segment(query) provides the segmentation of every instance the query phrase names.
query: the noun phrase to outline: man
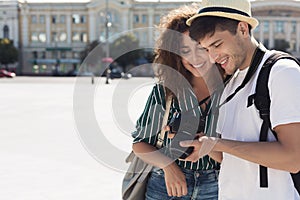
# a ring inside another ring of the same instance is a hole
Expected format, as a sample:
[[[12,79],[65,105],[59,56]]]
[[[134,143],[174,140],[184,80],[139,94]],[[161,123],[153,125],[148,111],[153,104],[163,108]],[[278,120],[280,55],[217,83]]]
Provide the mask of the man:
[[[222,139],[207,137],[203,137],[192,142],[181,142],[181,146],[194,146],[194,151],[186,160],[194,161],[204,154],[208,154],[217,160],[222,161],[219,182],[219,199],[232,200],[257,199],[300,200],[299,195],[294,187],[290,172],[297,173],[300,169],[300,68],[293,60],[283,59],[276,62],[271,71],[268,84],[271,102],[270,115],[272,129],[277,133],[278,141],[269,129],[268,142],[259,142],[259,138],[262,121],[259,116],[258,111],[254,105],[247,107],[248,97],[255,93],[256,81],[260,70],[264,62],[273,52],[266,49],[254,39],[250,32],[259,24],[257,20],[251,16],[251,8],[249,0],[202,0],[202,7],[197,14],[188,20],[187,24],[191,26],[190,31],[190,36],[201,44],[209,53],[211,60],[219,64],[232,77],[227,84],[220,101],[219,118],[216,131],[221,134]],[[259,165],[268,167],[268,187],[260,187]],[[249,69],[253,65],[258,68],[250,77],[250,79],[242,89],[235,91],[242,83]],[[231,94],[234,98],[228,99]]]

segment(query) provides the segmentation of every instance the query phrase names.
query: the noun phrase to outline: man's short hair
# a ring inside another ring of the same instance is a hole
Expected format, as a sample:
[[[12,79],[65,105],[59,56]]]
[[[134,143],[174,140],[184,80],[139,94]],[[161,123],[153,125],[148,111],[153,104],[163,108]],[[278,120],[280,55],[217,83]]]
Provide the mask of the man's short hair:
[[[224,31],[228,31],[233,35],[235,35],[237,31],[237,28],[239,21],[232,19],[220,17],[212,16],[204,16],[196,18],[192,22],[190,28],[190,37],[195,40],[198,41],[206,37],[207,36],[212,36],[217,30]],[[250,34],[251,32],[251,27],[252,26],[248,25],[249,31]]]

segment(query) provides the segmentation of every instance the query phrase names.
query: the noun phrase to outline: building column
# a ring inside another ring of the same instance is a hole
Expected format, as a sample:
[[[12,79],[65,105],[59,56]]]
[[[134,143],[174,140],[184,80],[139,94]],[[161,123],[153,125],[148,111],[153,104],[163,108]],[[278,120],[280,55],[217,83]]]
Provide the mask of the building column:
[[[49,45],[51,44],[51,18],[50,14],[48,14],[45,16],[46,28],[46,44]]]
[[[22,45],[23,47],[27,47],[29,42],[29,38],[28,35],[29,31],[28,26],[28,11],[26,8],[25,10],[21,10],[22,22],[21,21],[22,29]]]
[[[129,12],[129,21],[128,19],[129,23],[129,29],[132,30],[133,28],[133,13],[131,9]]]
[[[95,27],[97,27],[96,22],[96,15],[95,17],[96,13],[93,11],[89,10],[89,14],[88,12],[89,16],[89,41],[91,42],[95,40],[97,40]]]
[[[270,20],[270,25],[269,30],[270,28],[269,33],[269,46],[268,44],[269,48],[274,48],[274,21]]]
[[[153,30],[154,24],[153,26],[154,10],[153,8],[149,8],[148,11],[148,28],[149,26],[148,31],[148,45],[152,47],[154,46],[153,36],[154,32]]]
[[[259,30],[259,40],[263,45],[264,43],[264,21],[262,20],[260,21]]]
[[[291,41],[291,33],[292,29],[291,28],[291,24],[292,22],[288,20],[285,20],[285,26],[286,34],[285,32],[286,37],[286,41],[289,41],[287,42]]]
[[[123,31],[128,30],[130,29],[128,23],[129,25],[129,21],[128,17],[129,19],[129,14],[128,9],[124,10],[123,9],[122,16],[122,29]]]
[[[13,36],[14,44],[17,48],[19,45],[19,33],[18,22],[18,18],[16,17],[14,17],[13,22],[13,26],[12,24],[13,28],[13,34],[12,32]]]
[[[71,25],[72,27],[72,23],[71,19],[72,21],[72,16],[69,14],[67,14],[66,17],[67,21],[66,19],[67,33],[67,44],[70,45],[72,44],[72,30]]]
[[[296,32],[296,52],[299,53],[300,43],[300,21],[297,21]]]

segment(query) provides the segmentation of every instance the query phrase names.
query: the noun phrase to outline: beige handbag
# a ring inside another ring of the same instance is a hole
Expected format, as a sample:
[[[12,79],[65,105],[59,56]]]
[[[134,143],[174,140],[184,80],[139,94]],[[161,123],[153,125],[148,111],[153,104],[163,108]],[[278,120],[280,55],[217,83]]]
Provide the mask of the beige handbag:
[[[131,161],[131,163],[123,179],[122,188],[122,199],[125,200],[144,200],[149,174],[153,167],[152,165],[146,163],[141,159],[135,155],[133,151],[129,154],[129,155],[126,160],[127,163]],[[162,130],[167,124],[171,104],[172,100],[172,97],[169,97],[166,102],[166,110],[163,118],[162,127],[161,131]],[[163,143],[165,133],[166,132],[163,131],[159,134],[159,138],[156,144],[157,149],[158,148],[162,148],[161,147]]]

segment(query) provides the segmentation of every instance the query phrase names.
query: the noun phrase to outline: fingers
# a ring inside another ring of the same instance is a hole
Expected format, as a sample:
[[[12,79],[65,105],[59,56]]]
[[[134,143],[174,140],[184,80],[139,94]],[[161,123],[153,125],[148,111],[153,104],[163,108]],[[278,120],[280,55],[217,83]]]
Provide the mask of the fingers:
[[[175,133],[171,133],[170,131],[170,127],[167,125],[161,130],[167,132],[168,132],[167,136],[169,139],[173,139],[175,137]]]
[[[187,147],[191,146],[194,147],[193,153],[189,155],[185,160],[186,161],[196,162],[198,159],[204,156],[209,154],[214,148],[215,146],[218,142],[219,141],[218,138],[203,136],[198,139],[199,140],[188,141],[184,141],[180,142],[180,145],[183,147]]]
[[[180,183],[176,183],[178,184],[168,186],[167,184],[167,190],[168,196],[173,196],[180,197],[186,195],[187,195],[188,191],[187,190],[187,185],[185,184],[181,185]]]
[[[173,139],[174,138],[176,134],[174,133],[168,132],[168,137],[169,139]]]
[[[185,185],[181,187],[182,189],[182,196],[184,196],[188,194],[187,186],[185,182]]]
[[[198,133],[197,132],[195,139],[199,139],[201,137],[206,135],[202,132]]]
[[[179,145],[180,143],[180,146],[185,147],[195,147],[197,144],[198,143],[200,142],[197,140],[186,140],[184,141],[180,141]]]
[[[175,163],[169,165],[163,169],[164,171],[165,177],[165,181],[168,195],[171,196],[175,196],[180,197],[187,194],[187,186],[185,174],[181,171],[180,167]]]
[[[170,131],[170,127],[167,125],[162,129],[165,131]]]

